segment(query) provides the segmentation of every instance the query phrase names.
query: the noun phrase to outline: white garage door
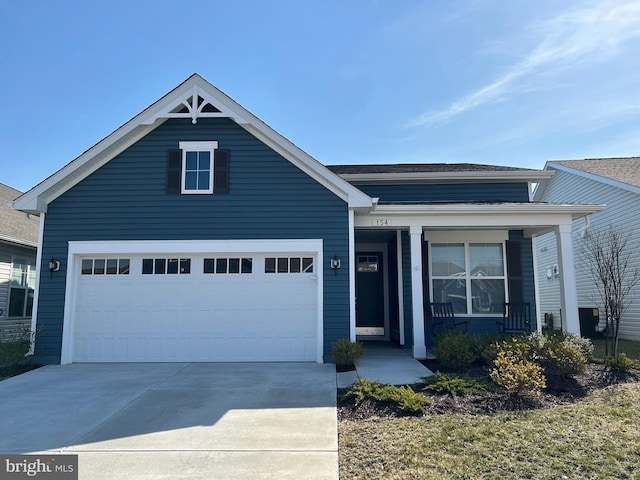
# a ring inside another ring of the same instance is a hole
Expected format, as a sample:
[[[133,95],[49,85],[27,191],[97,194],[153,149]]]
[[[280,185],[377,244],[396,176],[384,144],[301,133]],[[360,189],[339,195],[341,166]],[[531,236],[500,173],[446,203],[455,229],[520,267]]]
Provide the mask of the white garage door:
[[[87,255],[76,256],[77,265],[73,336],[73,362],[103,362],[316,361],[318,349],[318,297],[317,256],[304,252],[244,253],[198,253]]]

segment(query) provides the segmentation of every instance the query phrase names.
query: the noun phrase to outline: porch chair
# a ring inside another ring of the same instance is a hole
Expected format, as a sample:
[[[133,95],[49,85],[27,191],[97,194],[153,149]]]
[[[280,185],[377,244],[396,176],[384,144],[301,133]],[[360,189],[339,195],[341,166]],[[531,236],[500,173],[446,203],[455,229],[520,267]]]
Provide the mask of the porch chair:
[[[530,310],[530,303],[504,303],[503,308],[503,316],[502,321],[496,321],[501,334],[510,334],[527,333],[531,331]]]
[[[458,327],[463,326],[464,332],[468,332],[468,321],[456,321],[452,302],[435,302],[429,304],[430,314],[434,335],[440,333],[458,329]]]

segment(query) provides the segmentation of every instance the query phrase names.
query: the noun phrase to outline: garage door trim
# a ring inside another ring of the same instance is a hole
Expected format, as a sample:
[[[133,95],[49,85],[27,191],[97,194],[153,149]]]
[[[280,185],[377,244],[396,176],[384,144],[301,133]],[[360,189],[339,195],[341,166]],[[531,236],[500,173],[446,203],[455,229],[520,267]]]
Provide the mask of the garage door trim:
[[[69,242],[67,266],[61,359],[61,365],[73,362],[75,314],[77,287],[82,257],[90,255],[151,254],[165,254],[240,253],[252,252],[277,254],[293,252],[315,256],[317,260],[317,297],[316,330],[317,334],[316,351],[316,362],[323,364],[323,239],[268,239],[264,240],[211,240],[177,241],[79,241]]]

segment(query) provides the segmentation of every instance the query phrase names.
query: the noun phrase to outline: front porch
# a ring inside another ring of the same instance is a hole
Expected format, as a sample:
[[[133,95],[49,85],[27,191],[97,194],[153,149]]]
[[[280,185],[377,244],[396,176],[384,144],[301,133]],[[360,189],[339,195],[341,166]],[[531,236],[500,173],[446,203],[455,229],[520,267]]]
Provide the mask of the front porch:
[[[424,377],[434,375],[429,369],[410,355],[408,351],[388,342],[364,342],[365,355],[356,362],[356,371],[342,372],[337,373],[337,388],[346,388],[359,378],[363,378],[385,384],[396,385],[409,385],[417,383]]]
[[[535,270],[535,237],[550,231],[555,232],[562,259],[561,293],[564,311],[563,330],[579,334],[579,327],[571,235],[571,224],[576,213],[558,206],[519,204],[520,211],[512,205],[472,205],[391,205],[377,206],[375,212],[384,212],[384,217],[373,213],[355,214],[351,257],[354,261],[352,290],[354,294],[351,324],[351,340],[389,342],[411,350],[413,358],[425,358],[428,347],[433,345],[434,333],[426,313],[429,302],[453,302],[457,317],[468,321],[469,333],[498,333],[497,321],[502,320],[502,308],[505,302],[525,302],[531,304],[531,330],[541,330]]]

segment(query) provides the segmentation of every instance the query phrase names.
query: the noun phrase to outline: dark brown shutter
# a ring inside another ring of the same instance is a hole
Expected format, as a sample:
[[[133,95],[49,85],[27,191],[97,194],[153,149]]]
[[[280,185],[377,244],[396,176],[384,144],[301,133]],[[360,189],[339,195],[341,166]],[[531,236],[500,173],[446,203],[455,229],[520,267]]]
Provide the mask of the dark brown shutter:
[[[216,149],[214,159],[214,183],[213,190],[214,194],[223,194],[229,192],[229,150],[220,150]]]
[[[516,303],[520,303],[524,302],[523,274],[522,269],[522,242],[510,240],[506,242],[507,258],[507,269],[509,293],[509,302]]]
[[[179,150],[168,150],[167,155],[166,184],[166,194],[181,194],[181,179],[182,155],[182,151],[178,149]]]

